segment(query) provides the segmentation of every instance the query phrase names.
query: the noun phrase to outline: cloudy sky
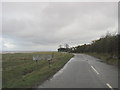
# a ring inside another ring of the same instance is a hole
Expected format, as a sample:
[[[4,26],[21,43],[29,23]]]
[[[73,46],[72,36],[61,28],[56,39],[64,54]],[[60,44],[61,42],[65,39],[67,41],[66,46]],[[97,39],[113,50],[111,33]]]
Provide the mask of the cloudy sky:
[[[60,45],[69,44],[70,47],[75,46],[87,43],[91,43],[91,41],[97,39],[106,34],[106,32],[113,32],[113,33],[117,32],[118,28],[118,3],[116,2],[64,2],[35,2],[15,2],[6,2],[2,3],[2,38],[3,42],[2,49],[6,51],[12,51],[16,50],[23,51],[29,51],[33,50],[44,51],[52,51],[57,50],[58,46]]]

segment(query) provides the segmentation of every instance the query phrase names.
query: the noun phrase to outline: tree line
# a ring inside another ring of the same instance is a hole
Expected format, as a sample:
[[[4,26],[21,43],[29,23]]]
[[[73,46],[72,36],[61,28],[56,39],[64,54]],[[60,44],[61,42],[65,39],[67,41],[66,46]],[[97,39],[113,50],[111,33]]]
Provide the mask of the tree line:
[[[68,44],[65,44],[63,48],[63,45],[59,45],[58,52],[70,52],[70,49]]]
[[[97,40],[91,41],[93,42],[89,44],[79,45],[75,47],[67,48],[59,48],[58,51],[62,51],[62,50],[66,52],[77,53],[87,53],[91,52],[94,53],[92,52],[99,53],[107,53],[111,55],[111,56],[115,55],[113,56],[118,56],[118,52],[120,56],[120,51],[117,49],[119,49],[118,46],[120,43],[120,37],[119,39],[120,35],[120,34],[115,34],[107,33],[106,35],[102,37]]]

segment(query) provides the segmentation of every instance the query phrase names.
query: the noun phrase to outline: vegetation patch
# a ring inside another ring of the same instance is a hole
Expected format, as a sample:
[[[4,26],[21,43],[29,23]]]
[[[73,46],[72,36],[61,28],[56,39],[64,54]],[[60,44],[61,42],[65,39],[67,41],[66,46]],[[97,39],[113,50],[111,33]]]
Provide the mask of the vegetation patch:
[[[103,62],[113,65],[118,65],[118,61],[119,63],[120,61],[118,58],[114,57],[107,53],[86,53],[89,55],[93,56],[102,60],[102,62]]]
[[[90,55],[94,56],[102,60],[102,62],[106,62],[106,63],[114,65],[118,65],[118,64],[120,61],[120,51],[118,47],[119,44],[120,46],[120,34],[114,34],[107,32],[106,35],[103,36],[96,40],[94,40],[90,43],[88,44],[84,44],[69,48],[60,48],[62,47],[58,48],[59,53],[60,52],[64,52],[63,51],[74,53],[86,53]]]
[[[40,84],[44,81],[52,76],[66,64],[70,59],[71,58],[73,57],[73,54],[68,53],[52,52],[35,52],[33,53],[22,53],[6,54],[2,54],[2,70],[3,68],[2,75],[2,84],[3,82],[2,87],[5,88],[29,88],[34,87]],[[49,65],[47,60],[40,60],[37,62],[33,60],[33,55],[35,54],[49,54],[54,55],[53,58],[51,65],[52,65],[50,69],[49,66]]]

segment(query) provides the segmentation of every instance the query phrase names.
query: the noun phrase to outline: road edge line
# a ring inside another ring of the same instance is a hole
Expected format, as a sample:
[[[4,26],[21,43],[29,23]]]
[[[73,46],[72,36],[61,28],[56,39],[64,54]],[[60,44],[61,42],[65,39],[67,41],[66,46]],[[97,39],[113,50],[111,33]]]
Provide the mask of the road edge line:
[[[110,84],[108,83],[105,84],[112,90],[114,90]]]
[[[92,65],[91,67],[98,75],[99,73]]]

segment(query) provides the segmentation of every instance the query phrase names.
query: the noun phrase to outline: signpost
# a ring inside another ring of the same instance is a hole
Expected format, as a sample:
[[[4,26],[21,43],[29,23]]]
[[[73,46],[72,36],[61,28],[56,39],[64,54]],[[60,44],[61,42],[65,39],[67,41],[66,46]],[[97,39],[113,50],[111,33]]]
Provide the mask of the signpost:
[[[54,53],[51,54],[53,55],[45,54],[37,54],[33,55],[33,60],[36,61],[37,64],[38,60],[47,60],[49,65],[49,69],[51,67],[51,63],[53,58]]]

